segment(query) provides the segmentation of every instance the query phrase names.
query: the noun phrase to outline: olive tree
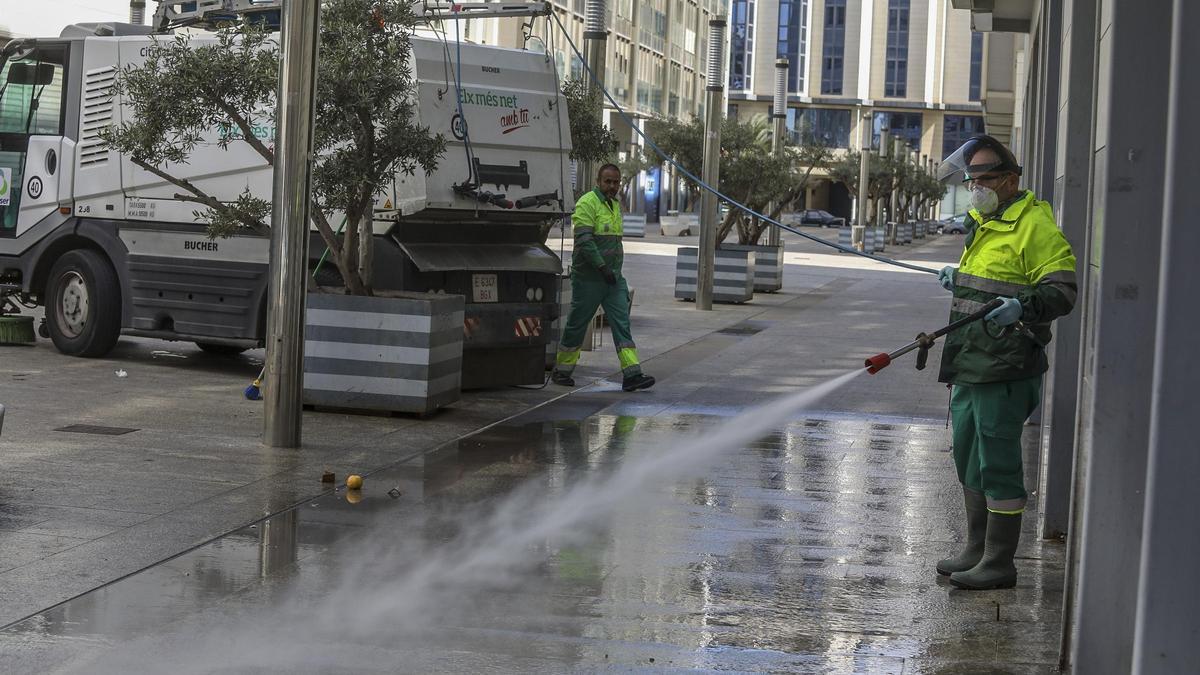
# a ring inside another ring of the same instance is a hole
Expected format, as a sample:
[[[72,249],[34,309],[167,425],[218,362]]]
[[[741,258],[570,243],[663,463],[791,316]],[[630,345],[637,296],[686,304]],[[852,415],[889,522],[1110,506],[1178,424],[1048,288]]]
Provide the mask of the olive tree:
[[[784,152],[778,155],[772,151],[772,132],[765,117],[760,116],[746,122],[726,117],[722,122],[719,179],[719,191],[744,205],[777,221],[782,211],[804,194],[814,169],[828,161],[830,150],[806,137],[804,144],[794,145],[791,138],[785,139]],[[647,126],[659,147],[692,174],[699,176],[702,170],[704,129],[700,119],[694,118],[687,122],[674,119],[652,119]],[[770,224],[767,220],[731,206],[718,226],[717,241],[723,241],[736,228],[739,244],[757,244]],[[685,179],[694,196],[698,196],[701,187],[689,179]],[[773,204],[769,214],[765,212]]]
[[[406,0],[328,0],[322,4],[312,171],[313,222],[351,294],[371,294],[374,198],[399,172],[434,171],[446,145],[444,139],[416,121],[415,81],[412,72],[410,40],[418,19]],[[113,90],[133,112],[133,118],[103,132],[105,145],[179,190],[174,197],[197,204],[196,219],[206,221],[209,238],[228,237],[240,231],[269,233],[270,201],[247,190],[231,201],[209,193],[177,174],[198,146],[211,142],[214,132],[222,150],[235,143],[246,144],[269,166],[276,162],[273,135],[280,62],[278,41],[257,26],[247,23],[220,29],[213,41],[195,45],[190,34],[161,38],[142,64],[128,66],[119,74]],[[338,233],[330,223],[335,214],[345,215],[344,229]]]

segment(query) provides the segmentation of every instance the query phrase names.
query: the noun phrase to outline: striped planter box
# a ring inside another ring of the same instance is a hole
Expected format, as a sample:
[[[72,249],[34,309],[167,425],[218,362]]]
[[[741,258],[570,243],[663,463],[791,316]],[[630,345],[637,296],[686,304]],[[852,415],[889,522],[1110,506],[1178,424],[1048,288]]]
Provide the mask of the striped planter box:
[[[313,293],[307,294],[304,371],[304,404],[365,410],[428,413],[460,399],[463,339],[464,297],[457,295],[413,293],[398,293],[393,297],[372,297]]]
[[[923,223],[909,223],[914,229],[914,239],[923,239],[926,237],[927,231],[926,225]]]
[[[871,227],[867,227],[864,229],[863,252],[873,253],[876,249],[875,234],[875,229]]]
[[[741,251],[752,251],[754,255],[754,282],[753,291],[772,293],[782,290],[784,265],[783,259],[784,253],[783,246],[726,244],[721,244],[719,248],[724,250]]]
[[[718,248],[715,252],[713,302],[742,303],[753,299],[755,278],[755,257],[753,252],[748,250],[738,251]],[[698,247],[678,248],[675,283],[675,299],[695,300],[697,283]]]
[[[623,237],[634,237],[645,238],[646,215],[622,215],[623,227]]]
[[[911,244],[913,239],[913,228],[911,224],[907,223],[898,224],[899,232],[899,238],[903,244]]]
[[[874,227],[875,237],[875,252],[881,252],[885,250],[886,240],[886,231],[884,227]]]
[[[847,247],[852,246],[852,226],[845,226],[840,228],[839,227],[838,238],[838,244]]]

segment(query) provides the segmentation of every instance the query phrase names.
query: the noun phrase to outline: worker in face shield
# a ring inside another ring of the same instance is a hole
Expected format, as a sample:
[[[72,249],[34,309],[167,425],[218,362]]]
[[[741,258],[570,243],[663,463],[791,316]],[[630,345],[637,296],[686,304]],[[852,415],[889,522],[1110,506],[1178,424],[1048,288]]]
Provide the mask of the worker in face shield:
[[[604,307],[623,374],[623,390],[634,391],[651,387],[656,381],[642,372],[637,349],[631,334],[629,288],[622,274],[623,252],[622,242],[623,222],[617,197],[621,182],[620,170],[615,164],[605,164],[598,172],[596,188],[580,197],[572,217],[575,244],[571,271],[572,303],[565,325],[551,378],[554,383],[563,386],[574,386],[573,371],[578,361],[587,326],[600,306]]]
[[[1024,486],[1021,439],[1024,423],[1040,401],[1042,375],[1048,368],[1045,348],[1051,338],[1051,321],[1072,311],[1077,296],[1076,263],[1071,247],[1055,223],[1051,206],[1020,186],[1021,169],[1011,151],[991,136],[981,135],[971,138],[940,165],[937,177],[944,182],[964,184],[969,190],[971,207],[964,249],[958,267],[945,267],[939,277],[943,286],[952,291],[951,321],[967,316],[998,297],[1004,302],[984,318],[946,336],[938,379],[952,388],[953,458],[963,490],[968,526],[966,548],[960,555],[937,562],[937,570],[958,587],[975,590],[1014,587],[1017,576],[1014,561],[1027,494]]]

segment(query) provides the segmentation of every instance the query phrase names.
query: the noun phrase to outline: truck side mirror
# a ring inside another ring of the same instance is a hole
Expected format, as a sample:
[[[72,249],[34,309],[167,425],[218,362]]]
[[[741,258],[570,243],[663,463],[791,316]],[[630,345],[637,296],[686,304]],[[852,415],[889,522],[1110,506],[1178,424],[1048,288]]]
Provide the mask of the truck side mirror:
[[[7,75],[7,84],[30,85],[49,85],[54,81],[55,69],[53,64],[47,64],[13,63]]]

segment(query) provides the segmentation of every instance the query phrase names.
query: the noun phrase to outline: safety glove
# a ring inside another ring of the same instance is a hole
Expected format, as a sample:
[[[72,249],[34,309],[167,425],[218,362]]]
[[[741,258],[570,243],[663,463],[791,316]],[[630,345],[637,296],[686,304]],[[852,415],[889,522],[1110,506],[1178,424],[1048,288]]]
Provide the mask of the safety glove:
[[[994,322],[997,326],[1008,326],[1014,324],[1019,321],[1023,313],[1023,309],[1020,301],[1015,298],[1003,298],[1003,304],[990,312],[985,316],[985,320]]]
[[[953,290],[955,283],[955,277],[957,268],[952,266],[944,266],[937,276],[944,289],[949,290]]]
[[[617,285],[617,276],[608,266],[601,266],[599,269],[605,281],[609,285]]]

